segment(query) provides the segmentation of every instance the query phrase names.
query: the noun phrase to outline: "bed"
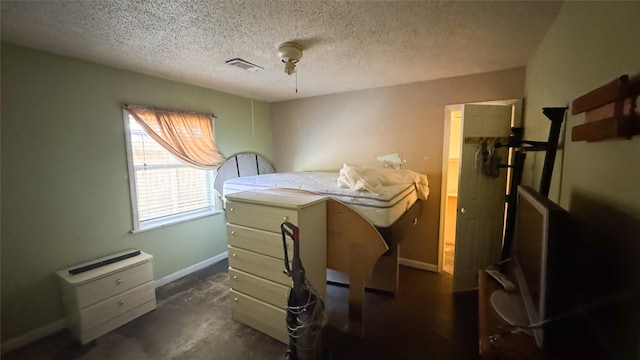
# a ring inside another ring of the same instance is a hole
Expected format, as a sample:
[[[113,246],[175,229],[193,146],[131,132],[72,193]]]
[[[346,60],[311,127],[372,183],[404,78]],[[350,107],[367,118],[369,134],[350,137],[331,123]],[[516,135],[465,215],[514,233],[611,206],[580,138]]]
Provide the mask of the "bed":
[[[363,169],[352,167],[339,173],[317,172],[275,173],[272,166],[258,155],[247,153],[233,156],[221,167],[216,178],[216,188],[223,196],[237,192],[259,189],[277,189],[288,191],[322,194],[327,196],[327,255],[328,281],[340,283],[348,283],[350,287],[349,304],[349,329],[358,336],[363,334],[362,319],[364,287],[396,294],[398,284],[398,247],[402,240],[410,234],[421,212],[422,198],[426,198],[428,191],[413,183],[382,184],[369,181],[356,182],[349,174],[345,175],[349,170],[363,173]],[[338,186],[340,180],[347,188]],[[426,176],[421,178],[426,183]]]

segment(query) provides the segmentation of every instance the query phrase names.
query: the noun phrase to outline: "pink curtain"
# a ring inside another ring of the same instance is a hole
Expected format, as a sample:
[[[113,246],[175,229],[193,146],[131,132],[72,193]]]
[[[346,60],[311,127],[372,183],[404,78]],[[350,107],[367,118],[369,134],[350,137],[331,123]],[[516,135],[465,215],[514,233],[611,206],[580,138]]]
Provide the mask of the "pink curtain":
[[[202,169],[215,169],[225,161],[224,157],[218,150],[214,140],[213,115],[158,109],[131,105],[124,107],[145,131],[150,136],[166,149],[183,162],[191,166]]]

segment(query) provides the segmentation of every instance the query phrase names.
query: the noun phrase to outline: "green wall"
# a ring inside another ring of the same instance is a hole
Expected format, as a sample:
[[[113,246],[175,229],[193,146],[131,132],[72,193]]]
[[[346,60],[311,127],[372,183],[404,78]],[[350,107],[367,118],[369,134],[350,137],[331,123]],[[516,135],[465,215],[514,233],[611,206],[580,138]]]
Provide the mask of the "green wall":
[[[217,143],[225,157],[241,151],[255,151],[271,160],[270,104],[254,100],[253,118],[250,99],[3,43],[2,48],[2,136],[1,281],[2,343],[61,319],[63,308],[54,271],[87,260],[130,248],[136,248],[154,255],[154,275],[156,280],[226,251],[225,219],[221,214],[131,235],[132,223],[122,110],[123,103],[130,103],[214,113],[218,117],[215,123]]]
[[[640,134],[629,140],[610,140],[592,143],[571,141],[571,128],[584,122],[584,114],[573,115],[569,113],[564,138],[564,150],[558,154],[560,162],[554,170],[551,197],[571,213],[578,227],[576,240],[580,245],[575,248],[576,258],[567,260],[581,265],[586,272],[574,280],[587,283],[590,294],[584,294],[585,300],[612,296],[615,300],[585,315],[587,325],[612,359],[640,359],[640,312],[635,298],[635,306],[622,300],[625,294],[637,293],[640,286],[640,189]],[[525,127],[526,139],[546,140],[549,122],[539,111],[546,106],[569,106],[574,99],[625,74],[632,76],[640,75],[640,1],[622,2],[583,2],[567,1],[527,68]],[[524,180],[538,187],[544,154],[530,155],[527,159],[527,175]]]

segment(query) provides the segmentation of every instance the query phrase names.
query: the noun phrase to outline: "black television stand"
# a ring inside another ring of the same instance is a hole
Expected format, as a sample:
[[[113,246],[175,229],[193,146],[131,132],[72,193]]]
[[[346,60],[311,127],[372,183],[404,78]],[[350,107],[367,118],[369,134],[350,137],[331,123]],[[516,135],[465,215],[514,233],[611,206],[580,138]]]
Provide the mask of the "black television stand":
[[[543,196],[548,196],[550,188],[551,180],[562,124],[568,107],[544,107],[541,112],[551,121],[548,138],[547,142],[523,140],[523,136],[524,128],[512,128],[512,133],[507,144],[499,144],[495,146],[507,147],[515,149],[511,164],[504,165],[512,169],[509,190],[507,197],[507,207],[501,260],[511,257],[511,247],[515,226],[515,222],[517,199],[517,188],[521,181],[527,152],[536,151],[545,151],[545,157],[541,177],[539,191]]]

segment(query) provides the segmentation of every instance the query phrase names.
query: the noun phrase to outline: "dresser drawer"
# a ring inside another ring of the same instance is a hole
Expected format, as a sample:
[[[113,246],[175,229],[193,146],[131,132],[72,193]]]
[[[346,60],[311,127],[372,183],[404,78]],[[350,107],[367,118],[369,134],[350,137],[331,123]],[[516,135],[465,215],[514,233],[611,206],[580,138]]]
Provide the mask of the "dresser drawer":
[[[230,285],[231,289],[235,290],[259,299],[266,302],[283,309],[286,309],[289,291],[289,287],[264,279],[229,267]]]
[[[280,226],[284,221],[288,221],[295,225],[298,225],[298,213],[296,209],[284,208],[247,203],[240,202],[228,201],[226,207],[226,217],[228,222],[234,224],[248,226],[258,229],[274,232],[281,234]]]
[[[83,309],[80,312],[80,327],[82,331],[92,328],[150,301],[155,304],[155,289],[153,281],[150,281],[145,284],[129,290],[116,296],[110,298]]]
[[[123,270],[95,280],[95,281],[81,285],[76,288],[77,294],[77,304],[78,308],[83,308],[90,305],[153,280],[153,276],[152,263],[149,261]]]
[[[288,343],[289,339],[287,330],[286,319],[286,310],[281,309],[264,302],[237,292],[232,289],[230,293],[232,301],[232,316],[234,320],[241,322],[258,330],[284,343]]]
[[[291,279],[282,272],[285,270],[284,261],[276,258],[255,253],[245,250],[236,248],[229,246],[229,266],[235,269],[243,271],[281,284],[287,286],[291,285]]]
[[[281,233],[274,233],[231,224],[227,224],[227,234],[228,244],[234,247],[248,250],[281,259],[284,259],[284,252]],[[293,254],[293,247],[291,239],[287,235],[286,239],[287,249],[290,258]]]

